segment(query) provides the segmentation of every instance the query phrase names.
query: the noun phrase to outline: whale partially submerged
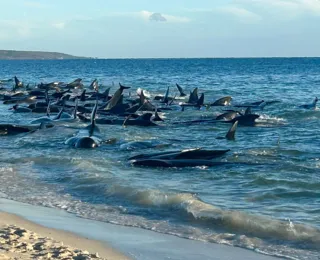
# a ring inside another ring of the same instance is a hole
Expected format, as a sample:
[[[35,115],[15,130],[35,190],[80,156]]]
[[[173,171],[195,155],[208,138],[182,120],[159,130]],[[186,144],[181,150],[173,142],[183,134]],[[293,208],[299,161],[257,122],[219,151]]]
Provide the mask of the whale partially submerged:
[[[225,150],[206,150],[199,148],[194,148],[196,149],[191,149],[179,151],[171,151],[155,153],[147,154],[141,154],[128,158],[132,165],[137,166],[160,167],[185,167],[206,166],[210,166],[221,165],[221,162],[212,161],[212,159],[220,157],[230,151],[229,149]]]
[[[311,104],[309,104],[301,105],[300,108],[307,109],[311,109],[315,110],[317,105],[318,99],[317,97],[316,97]]]
[[[10,124],[0,124],[0,136],[7,135],[17,135],[23,133],[31,133],[36,131],[40,129],[50,128],[54,126],[53,125],[47,122],[45,122],[35,125],[28,125]]]
[[[97,101],[91,115],[91,122],[88,126],[83,129],[80,130],[76,135],[76,136],[70,138],[65,141],[65,144],[76,148],[95,148],[101,145],[103,141],[100,133],[100,129],[96,126],[95,119],[98,107],[98,103]]]

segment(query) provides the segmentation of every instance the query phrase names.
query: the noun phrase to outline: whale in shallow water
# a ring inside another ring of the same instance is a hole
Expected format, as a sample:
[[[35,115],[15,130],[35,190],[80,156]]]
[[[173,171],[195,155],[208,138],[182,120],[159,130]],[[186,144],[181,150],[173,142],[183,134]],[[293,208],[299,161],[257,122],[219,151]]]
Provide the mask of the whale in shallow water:
[[[98,107],[98,103],[97,101],[91,115],[91,124],[90,124],[86,127],[78,132],[76,136],[70,138],[65,141],[65,144],[76,148],[95,148],[101,145],[103,141],[100,132],[99,128],[96,126],[95,119]]]
[[[119,83],[120,88],[116,91],[112,97],[108,102],[106,106],[105,110],[109,110],[118,104],[122,97],[122,94],[125,89],[129,89],[131,87],[127,87],[120,84],[122,83]]]
[[[14,85],[14,90],[18,88],[19,88],[23,87],[23,83],[15,76],[14,75],[15,87]]]
[[[76,100],[75,106],[74,110],[73,115],[68,114],[70,113],[65,113],[64,111],[64,107],[62,107],[57,115],[53,117],[50,116],[51,107],[50,106],[50,102],[48,105],[46,111],[47,115],[43,117],[38,118],[30,122],[32,124],[36,124],[44,122],[52,122],[52,123],[69,121],[76,120],[77,118],[78,100]]]
[[[157,124],[151,121],[151,117],[154,115],[151,113],[146,113],[134,119],[127,119],[123,122],[123,126],[128,126],[126,125],[135,126],[158,126]]]
[[[141,154],[130,157],[129,160],[132,165],[136,166],[159,167],[185,167],[208,166],[215,166],[220,165],[225,163],[220,162],[212,161],[212,159],[220,157],[227,153],[230,149],[224,150],[206,150],[199,148],[191,149],[179,151],[171,151],[155,153],[147,154]]]
[[[164,121],[159,115],[157,109],[156,109],[154,117],[154,118],[151,120],[156,122],[157,121]]]
[[[34,132],[40,129],[50,128],[54,126],[53,125],[49,123],[40,123],[42,124],[34,125],[26,125],[8,124],[0,124],[0,136],[3,135],[15,135],[23,133],[29,133]]]
[[[9,108],[9,110],[13,110],[14,113],[28,113],[32,112],[32,109],[31,109],[27,107],[22,107],[17,104],[15,105],[11,108]]]
[[[255,126],[256,122],[256,118],[257,120],[260,116],[256,114],[252,114],[251,107],[247,107],[244,114],[240,113],[241,112],[233,111],[239,113],[239,115],[238,115],[233,118],[229,120],[221,121],[217,121],[219,122],[223,122],[235,124],[233,123],[238,122],[239,125],[246,126]]]
[[[231,96],[225,96],[227,97],[223,97],[217,100],[211,104],[209,105],[212,106],[229,106],[231,102],[232,98]]]
[[[235,123],[237,120],[239,125],[248,126],[254,126],[256,123],[256,119],[257,119],[261,116],[254,114],[251,114],[247,115],[242,115],[238,116],[233,119],[229,121],[225,121],[231,123]]]
[[[94,79],[91,84],[90,83],[89,89],[93,90],[97,92],[99,90],[99,86],[98,81],[97,79]]]
[[[231,120],[240,115],[242,115],[237,111],[231,110],[226,112],[222,114],[221,114],[216,117],[216,120]]]
[[[187,159],[198,159],[209,160],[223,156],[225,154],[230,151],[229,149],[219,150],[207,150],[199,148],[194,148],[196,149],[179,150],[162,152],[157,153],[143,154],[136,155],[129,158],[129,160],[133,160],[152,159],[170,160]]]
[[[301,105],[300,108],[308,109],[312,109],[315,110],[317,105],[318,100],[317,96],[313,101],[312,104],[309,104]]]
[[[137,166],[158,167],[164,167],[168,168],[173,167],[178,168],[187,167],[208,166],[217,166],[227,164],[223,162],[217,162],[209,160],[195,159],[190,159],[174,160],[170,160],[150,159],[146,159],[144,160],[135,160],[131,162],[132,165]]]

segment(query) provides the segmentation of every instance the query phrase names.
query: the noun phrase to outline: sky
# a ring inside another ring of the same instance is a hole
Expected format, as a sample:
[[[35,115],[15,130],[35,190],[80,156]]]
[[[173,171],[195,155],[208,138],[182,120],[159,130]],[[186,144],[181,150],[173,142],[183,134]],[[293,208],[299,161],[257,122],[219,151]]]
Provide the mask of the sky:
[[[104,58],[164,58],[211,57],[295,57],[320,56],[320,0],[89,0],[0,0],[0,49],[50,51],[61,52],[81,56]]]

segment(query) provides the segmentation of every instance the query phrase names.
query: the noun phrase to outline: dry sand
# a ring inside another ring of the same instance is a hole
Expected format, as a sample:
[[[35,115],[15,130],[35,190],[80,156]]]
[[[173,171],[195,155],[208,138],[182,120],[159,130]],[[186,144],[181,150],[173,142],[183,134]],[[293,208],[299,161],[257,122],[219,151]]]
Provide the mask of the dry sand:
[[[32,259],[59,259],[67,260],[72,259],[77,260],[98,259],[123,260],[129,258],[117,252],[110,247],[103,243],[78,236],[72,233],[48,228],[38,225],[12,214],[0,212],[0,260],[10,259],[21,259],[25,260]]]

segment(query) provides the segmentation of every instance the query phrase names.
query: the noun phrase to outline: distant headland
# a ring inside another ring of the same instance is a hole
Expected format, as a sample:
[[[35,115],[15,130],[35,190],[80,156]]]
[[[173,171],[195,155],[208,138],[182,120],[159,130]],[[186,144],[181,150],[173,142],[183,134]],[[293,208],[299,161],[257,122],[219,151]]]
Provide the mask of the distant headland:
[[[53,60],[74,59],[93,59],[90,57],[83,57],[75,56],[67,54],[55,52],[34,51],[26,51],[6,50],[0,50],[0,60]]]

